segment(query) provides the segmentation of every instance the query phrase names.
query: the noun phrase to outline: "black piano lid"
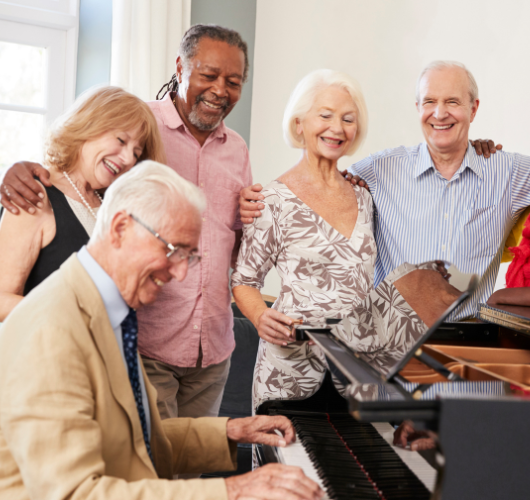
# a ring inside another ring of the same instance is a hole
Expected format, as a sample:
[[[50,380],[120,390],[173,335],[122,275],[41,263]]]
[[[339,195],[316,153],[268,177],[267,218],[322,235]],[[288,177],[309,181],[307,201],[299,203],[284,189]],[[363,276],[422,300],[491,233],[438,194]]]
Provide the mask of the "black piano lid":
[[[401,400],[410,399],[410,394],[398,385],[387,383],[384,375],[360,358],[358,354],[353,351],[337,337],[329,334],[329,330],[319,330],[313,329],[305,332],[307,336],[317,343],[324,352],[328,360],[331,373],[345,385],[352,384],[357,384],[375,386],[382,389],[394,399]]]
[[[374,393],[385,393],[387,401],[379,401],[379,403],[387,403],[389,399],[395,402],[402,401],[410,401],[413,396],[399,384],[393,383],[393,379],[397,377],[399,373],[412,358],[420,347],[431,337],[453,311],[472,295],[478,285],[479,279],[475,274],[470,281],[468,287],[416,342],[404,355],[394,356],[390,353],[378,353],[374,354],[355,352],[337,336],[333,334],[337,326],[325,327],[305,326],[301,325],[296,328],[301,330],[323,350],[329,362],[331,372],[345,385],[352,384],[358,386],[371,386]],[[370,356],[385,356],[386,365],[384,374],[369,363]],[[364,407],[369,408],[365,406],[369,401],[364,401]],[[377,405],[377,400],[372,402]],[[434,409],[430,407],[429,412]]]

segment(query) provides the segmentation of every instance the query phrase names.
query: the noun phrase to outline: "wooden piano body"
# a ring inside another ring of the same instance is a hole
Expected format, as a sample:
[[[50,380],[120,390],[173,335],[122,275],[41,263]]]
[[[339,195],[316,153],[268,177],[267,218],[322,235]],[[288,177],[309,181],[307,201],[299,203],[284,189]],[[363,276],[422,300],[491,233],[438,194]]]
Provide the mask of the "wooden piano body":
[[[498,324],[479,321],[462,323],[444,324],[439,334],[435,334],[423,348],[426,353],[446,366],[450,370],[471,381],[485,381],[494,380],[507,382],[513,394],[522,394],[530,393],[530,335]],[[426,384],[446,381],[443,377],[413,358],[400,374],[410,381]],[[530,308],[524,308],[530,318]]]
[[[466,499],[530,499],[530,484],[526,477],[530,466],[530,336],[503,326],[479,323],[444,324],[421,350],[466,381],[480,383],[495,382],[503,385],[506,396],[489,399],[484,396],[453,399],[418,400],[418,396],[396,401],[381,400],[363,401],[350,397],[348,411],[353,417],[346,429],[371,423],[375,432],[359,429],[365,436],[364,445],[346,431],[346,438],[340,435],[338,441],[347,445],[353,439],[351,446],[340,452],[345,461],[349,453],[364,472],[369,471],[368,483],[363,478],[355,479],[354,463],[347,471],[336,471],[338,464],[328,458],[339,451],[331,445],[324,458],[318,456],[327,445],[312,456],[311,474],[317,474],[331,498],[428,498],[449,500]],[[404,419],[413,420],[417,426],[433,430],[439,436],[436,457],[431,463],[437,471],[429,470],[414,451],[391,449],[391,428],[388,423],[398,424]],[[269,402],[259,412],[286,414],[297,422],[311,416],[331,422],[338,418],[336,406],[328,408],[321,402]],[[448,382],[438,371],[413,358],[400,372],[399,376],[424,388],[432,384]],[[401,469],[390,473],[390,477],[384,472],[386,456],[392,462],[391,452],[403,460]],[[359,457],[370,444],[376,450],[366,458],[366,467]],[[329,474],[341,476],[334,491]],[[271,452],[261,453],[262,462],[270,460]],[[420,484],[409,477],[410,468],[419,479]],[[307,452],[312,445],[298,444]],[[381,387],[394,385],[383,381]],[[378,453],[383,456],[378,467]],[[362,450],[358,454],[355,446],[360,446]],[[333,361],[327,358],[333,368]],[[364,485],[356,490],[358,484]]]

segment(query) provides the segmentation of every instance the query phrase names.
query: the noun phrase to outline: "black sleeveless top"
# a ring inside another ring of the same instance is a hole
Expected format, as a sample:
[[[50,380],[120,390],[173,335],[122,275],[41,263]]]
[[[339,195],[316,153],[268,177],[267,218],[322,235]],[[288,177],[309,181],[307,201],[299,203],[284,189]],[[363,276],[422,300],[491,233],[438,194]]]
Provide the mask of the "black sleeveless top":
[[[75,252],[79,251],[82,247],[88,243],[89,238],[88,234],[70,206],[64,194],[53,186],[51,187],[45,187],[47,195],[52,207],[56,224],[56,234],[52,241],[40,251],[39,255],[29,275],[24,288],[24,296],[43,281],[51,274],[55,271]]]

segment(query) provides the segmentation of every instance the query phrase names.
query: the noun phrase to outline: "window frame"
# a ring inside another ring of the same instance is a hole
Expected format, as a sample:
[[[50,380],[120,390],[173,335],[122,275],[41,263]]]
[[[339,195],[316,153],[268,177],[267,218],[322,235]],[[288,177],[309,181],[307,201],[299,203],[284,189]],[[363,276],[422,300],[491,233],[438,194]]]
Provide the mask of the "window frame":
[[[0,39],[4,41],[44,47],[48,48],[48,66],[46,100],[46,107],[41,109],[25,106],[0,104],[0,109],[44,114],[47,126],[75,101],[75,93],[77,58],[77,49],[79,25],[79,0],[11,0],[9,3],[0,0]],[[11,33],[11,29],[5,30],[1,26],[13,26],[12,23],[18,23],[19,33]]]

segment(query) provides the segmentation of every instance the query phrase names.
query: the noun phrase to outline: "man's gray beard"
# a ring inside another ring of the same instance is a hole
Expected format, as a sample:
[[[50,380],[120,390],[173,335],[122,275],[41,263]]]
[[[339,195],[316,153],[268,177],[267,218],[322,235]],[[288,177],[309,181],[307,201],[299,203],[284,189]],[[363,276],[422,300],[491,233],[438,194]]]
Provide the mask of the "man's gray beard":
[[[211,131],[218,127],[224,118],[224,115],[220,117],[217,121],[211,124],[209,123],[205,123],[202,121],[200,119],[197,112],[197,108],[199,103],[195,103],[192,107],[192,109],[188,117],[189,121],[198,129],[202,131]]]

